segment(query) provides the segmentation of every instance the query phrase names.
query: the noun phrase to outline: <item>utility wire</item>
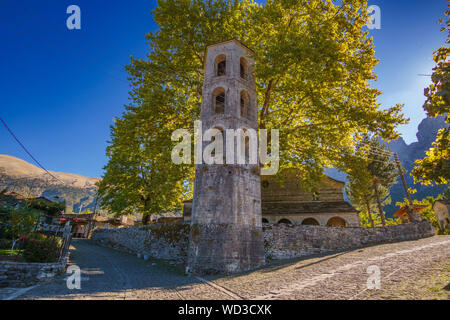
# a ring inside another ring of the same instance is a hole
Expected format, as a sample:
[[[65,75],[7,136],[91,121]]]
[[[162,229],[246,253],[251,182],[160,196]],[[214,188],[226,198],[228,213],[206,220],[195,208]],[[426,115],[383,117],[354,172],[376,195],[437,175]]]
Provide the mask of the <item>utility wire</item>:
[[[393,153],[384,153],[376,151],[370,150],[368,152],[375,155],[384,156],[393,156]]]
[[[354,154],[353,154],[349,156],[354,157],[356,157],[361,159],[366,160],[370,162],[376,162],[385,164],[384,163],[386,162],[379,160],[367,158]]]
[[[378,151],[386,153],[391,153],[393,152],[389,149],[386,149],[371,145],[367,143],[361,143],[360,141],[359,145],[363,146],[367,146],[371,149],[376,150],[374,151]]]
[[[385,149],[374,146],[369,145],[369,146],[372,150],[377,151],[381,153],[393,154],[391,153],[393,152],[389,149]]]
[[[16,141],[29,156],[33,159],[35,163],[49,175],[56,180],[64,184],[66,184],[66,183],[56,177],[45,168],[31,153],[22,143],[19,139],[14,133],[8,126],[4,120],[0,117],[0,120],[7,130]]]

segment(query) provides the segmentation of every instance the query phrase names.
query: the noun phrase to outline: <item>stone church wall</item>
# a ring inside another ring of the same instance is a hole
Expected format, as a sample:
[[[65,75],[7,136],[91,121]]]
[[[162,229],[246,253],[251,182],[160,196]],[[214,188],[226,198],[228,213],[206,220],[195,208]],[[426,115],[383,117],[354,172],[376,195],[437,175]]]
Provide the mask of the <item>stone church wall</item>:
[[[276,224],[264,224],[263,229],[265,258],[279,260],[352,249],[378,244],[420,239],[435,235],[435,230],[427,220],[417,223],[412,223],[394,226],[371,228],[346,228],[314,226]],[[186,263],[190,229],[189,223],[165,223],[141,227],[135,227],[115,229],[98,229],[93,232],[92,239],[101,244],[121,250],[136,254],[147,255],[154,258],[167,260],[174,263]]]
[[[265,224],[263,228],[266,258],[270,259],[286,259],[317,254],[353,249],[378,244],[404,241],[430,237],[435,235],[435,231],[431,224],[426,220],[416,223],[411,223],[393,226],[370,228],[347,228],[316,226],[290,225],[282,224]]]

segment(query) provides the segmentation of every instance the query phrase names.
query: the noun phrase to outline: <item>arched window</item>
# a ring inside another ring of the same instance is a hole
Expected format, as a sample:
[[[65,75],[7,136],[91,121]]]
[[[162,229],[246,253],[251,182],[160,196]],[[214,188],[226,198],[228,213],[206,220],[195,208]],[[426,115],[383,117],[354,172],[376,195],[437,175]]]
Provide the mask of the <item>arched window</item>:
[[[327,223],[327,226],[338,227],[347,227],[348,225],[347,223],[343,218],[339,217],[334,217],[330,219],[329,219]]]
[[[240,98],[240,113],[241,117],[246,117],[248,116],[249,102],[249,96],[247,92],[245,91],[241,91]]]
[[[214,113],[219,114],[223,114],[225,110],[225,101],[226,103],[225,94],[225,90],[222,88],[218,88],[214,90],[213,95],[213,109]]]
[[[302,225],[312,225],[319,226],[319,222],[316,219],[312,218],[308,218],[302,221]]]
[[[216,58],[215,64],[216,68],[216,76],[222,76],[226,74],[226,56],[222,54],[217,57]]]
[[[290,220],[286,219],[281,219],[279,222],[278,220],[278,224],[292,224]]]
[[[269,223],[269,222],[266,218],[262,218],[262,223]]]
[[[248,75],[248,64],[247,60],[241,57],[240,60],[240,77],[244,79],[247,79]]]

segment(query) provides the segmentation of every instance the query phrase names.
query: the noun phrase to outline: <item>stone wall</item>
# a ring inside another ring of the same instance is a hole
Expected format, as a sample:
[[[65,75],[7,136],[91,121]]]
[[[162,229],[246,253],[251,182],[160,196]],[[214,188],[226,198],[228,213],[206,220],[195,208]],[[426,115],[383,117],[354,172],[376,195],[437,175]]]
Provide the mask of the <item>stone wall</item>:
[[[264,224],[263,229],[265,256],[269,259],[285,259],[363,247],[378,244],[411,240],[435,236],[435,230],[427,220],[419,223],[412,223],[394,226],[373,228],[346,228],[315,226],[276,224]],[[174,263],[186,263],[188,249],[190,226],[184,223],[174,223],[170,224],[157,224],[145,227],[134,227],[108,230],[104,229],[94,231],[92,239],[104,245],[132,253],[146,254],[151,257],[170,261]]]
[[[170,261],[174,263],[183,263],[186,261],[188,242],[190,227],[188,224],[176,222],[177,223],[164,223],[145,226],[113,229],[95,229],[92,235],[92,240],[104,245],[127,252],[144,255],[158,259],[162,259]]]
[[[26,287],[42,281],[48,280],[59,274],[64,272],[68,258],[66,257],[59,262],[51,263],[34,263],[4,262],[0,262],[0,287]]]
[[[409,240],[414,240],[434,236],[435,231],[431,224],[426,220],[418,223],[412,223],[393,226],[372,228],[348,228],[294,225],[278,224],[274,225],[270,224],[265,224],[263,228],[266,257],[270,259],[286,259],[317,254],[362,247],[371,245]]]

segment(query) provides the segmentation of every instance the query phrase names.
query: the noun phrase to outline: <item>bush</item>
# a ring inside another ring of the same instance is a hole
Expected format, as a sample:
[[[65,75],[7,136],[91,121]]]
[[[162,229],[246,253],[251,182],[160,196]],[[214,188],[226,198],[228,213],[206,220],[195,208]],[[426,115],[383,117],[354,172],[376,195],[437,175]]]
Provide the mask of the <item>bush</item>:
[[[23,250],[23,256],[27,262],[56,262],[59,257],[59,253],[61,245],[61,239],[53,237],[47,237],[43,235],[36,235],[31,238],[26,239]]]
[[[0,249],[10,249],[12,245],[12,241],[8,239],[0,239]]]
[[[2,227],[4,234],[2,237],[10,239],[16,239],[33,231],[34,227],[38,223],[39,219],[39,213],[37,210],[28,208],[14,209],[10,208],[9,212],[5,216],[2,220]]]

